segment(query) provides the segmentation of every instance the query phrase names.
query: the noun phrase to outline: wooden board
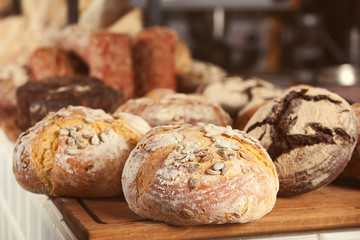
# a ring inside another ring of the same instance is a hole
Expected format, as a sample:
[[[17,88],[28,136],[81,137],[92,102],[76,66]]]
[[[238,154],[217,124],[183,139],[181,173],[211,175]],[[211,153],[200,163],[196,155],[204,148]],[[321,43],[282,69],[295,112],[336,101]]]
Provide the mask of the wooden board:
[[[307,194],[291,198],[278,198],[275,207],[268,215],[257,221],[245,224],[206,225],[185,227],[175,226],[143,219],[131,212],[123,197],[103,199],[52,198],[52,200],[63,215],[64,220],[78,239],[102,239],[102,240],[119,238],[124,239],[188,239],[243,236],[273,233],[287,232],[336,228],[360,226],[360,180],[340,178],[330,185]]]

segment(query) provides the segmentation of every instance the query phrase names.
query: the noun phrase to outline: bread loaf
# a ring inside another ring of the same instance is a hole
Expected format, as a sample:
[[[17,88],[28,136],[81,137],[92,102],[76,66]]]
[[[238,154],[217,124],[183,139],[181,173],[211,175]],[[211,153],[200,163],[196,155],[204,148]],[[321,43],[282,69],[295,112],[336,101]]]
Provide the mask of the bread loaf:
[[[345,100],[336,94],[321,88],[301,86],[288,89],[282,96],[273,100],[256,111],[245,127],[245,131],[250,135],[258,139],[268,152],[275,164],[279,175],[280,185],[279,196],[291,196],[309,192],[326,185],[336,178],[344,169],[350,158],[358,137],[358,127],[355,112]]]
[[[281,94],[282,90],[269,82],[258,78],[254,78],[244,79],[241,77],[233,76],[235,77],[228,77],[222,81],[212,82],[200,87],[198,91],[208,98],[215,102],[220,104],[223,108],[226,111],[234,118],[236,118],[238,112],[240,111],[249,104],[260,103],[278,96]]]
[[[30,81],[23,85],[17,89],[18,115],[18,122],[21,128],[24,130],[32,126],[38,121],[45,117],[47,113],[58,110],[69,105],[81,106],[85,106],[97,109],[98,107],[109,113],[113,112],[116,108],[124,102],[123,96],[122,92],[109,87],[105,86],[103,82],[95,78],[84,76],[74,76],[70,77],[61,77],[45,79],[40,81]]]
[[[212,123],[216,125],[223,126],[231,125],[232,121],[229,115],[218,105],[211,102],[206,98],[200,95],[190,94],[180,94],[168,89],[154,89],[142,98],[132,99],[128,100],[125,104],[121,105],[114,113],[115,116],[119,112],[128,112],[139,116],[146,120],[152,127],[161,125],[184,124],[188,123],[193,124],[201,122],[206,123]]]
[[[136,96],[142,96],[153,89],[160,88],[167,88],[175,90],[176,89],[175,66],[175,49],[178,38],[176,32],[169,28],[161,27],[152,27],[142,31],[132,39],[133,43],[132,54],[133,52],[133,63],[135,75],[136,91]]]
[[[63,51],[58,48],[54,47],[41,47],[32,53],[29,58],[29,65],[32,71],[33,77],[34,75],[34,80],[41,80],[46,78],[67,76],[71,76],[75,75],[75,70],[72,64],[69,56]]]
[[[90,71],[90,75],[103,80],[106,85],[122,91],[124,95],[125,100],[132,98],[134,95],[134,76],[130,44],[128,36],[120,34],[102,32],[100,33],[94,33],[90,36],[88,50],[88,60]]]
[[[36,193],[48,194],[54,196],[95,197],[107,197],[121,194],[121,175],[124,164],[130,152],[135,146],[140,138],[150,129],[147,123],[139,117],[130,114],[122,113],[115,118],[101,110],[97,110],[84,107],[74,107],[70,106],[56,112],[52,112],[34,126],[21,134],[15,146],[13,158],[13,169],[16,180],[24,189]]]
[[[189,63],[188,70],[183,72],[179,72],[177,78],[177,85],[178,83],[177,89],[179,92],[188,93],[195,92],[199,87],[208,83],[220,81],[225,78],[227,74],[225,70],[218,66],[214,64],[197,60],[193,60]]]
[[[198,124],[198,125],[164,126],[154,128],[143,137],[131,153],[125,165],[122,177],[123,192],[130,209],[142,217],[177,225],[221,224],[226,223],[245,223],[259,219],[271,210],[275,204],[278,187],[278,177],[274,166],[269,156],[259,142],[243,132],[226,127],[220,127],[209,124]]]

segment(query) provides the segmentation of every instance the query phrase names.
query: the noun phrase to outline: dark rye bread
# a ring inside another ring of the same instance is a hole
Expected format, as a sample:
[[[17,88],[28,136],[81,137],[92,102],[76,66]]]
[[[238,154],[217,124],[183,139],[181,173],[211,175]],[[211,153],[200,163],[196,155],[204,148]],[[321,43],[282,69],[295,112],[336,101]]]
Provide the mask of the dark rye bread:
[[[244,130],[252,136],[258,139],[268,152],[275,164],[279,175],[280,183],[279,196],[290,196],[309,192],[328,184],[338,176],[347,164],[357,141],[358,136],[357,119],[354,111],[348,103],[338,95],[321,88],[311,88],[303,86],[290,88],[280,97],[270,102],[258,110],[248,122]]]
[[[18,88],[16,95],[18,104],[18,122],[23,131],[31,126],[32,126],[43,118],[47,113],[58,110],[69,105],[78,106],[84,106],[96,109],[102,109],[106,112],[111,113],[120,105],[124,102],[123,94],[121,91],[108,87],[100,80],[96,78],[85,76],[74,76],[70,77],[60,77],[50,78],[39,81],[30,81]]]

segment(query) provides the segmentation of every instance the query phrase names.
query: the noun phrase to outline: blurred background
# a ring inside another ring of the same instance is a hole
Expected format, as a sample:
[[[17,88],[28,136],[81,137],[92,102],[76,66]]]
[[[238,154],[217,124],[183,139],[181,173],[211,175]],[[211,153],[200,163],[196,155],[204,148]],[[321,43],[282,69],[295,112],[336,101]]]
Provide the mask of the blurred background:
[[[357,68],[360,62],[360,1],[352,0],[250,0],[225,0],[221,1],[211,0],[161,0],[139,1],[133,0],[132,4],[141,6],[145,9],[147,25],[164,25],[176,29],[182,40],[187,43],[191,50],[194,58],[215,63],[226,69],[229,73],[258,76],[281,85],[296,84],[330,85],[334,84],[345,85],[354,85],[358,83],[359,72]]]

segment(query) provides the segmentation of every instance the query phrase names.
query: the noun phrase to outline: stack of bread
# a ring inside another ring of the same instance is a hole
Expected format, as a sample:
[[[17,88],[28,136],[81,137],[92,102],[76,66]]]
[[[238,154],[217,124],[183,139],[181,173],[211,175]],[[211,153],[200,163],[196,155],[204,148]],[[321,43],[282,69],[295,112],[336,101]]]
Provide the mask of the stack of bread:
[[[30,10],[21,17],[0,19],[0,24],[8,25],[7,40],[0,40],[0,56],[7,56],[0,61],[0,90],[3,97],[0,103],[0,121],[8,136],[16,141],[13,157],[13,170],[18,183],[28,191],[60,197],[109,197],[123,194],[131,210],[142,217],[177,225],[240,223],[250,222],[261,218],[272,210],[278,196],[293,196],[313,191],[330,183],[342,172],[352,156],[351,164],[345,172],[359,178],[359,122],[355,112],[359,105],[351,106],[341,97],[324,89],[302,85],[284,89],[262,79],[228,75],[220,66],[192,59],[191,51],[179,38],[174,30],[164,27],[142,28],[141,9],[127,9],[126,1],[94,1],[80,1],[79,24],[67,25],[60,10],[55,20],[46,15],[32,16]],[[28,34],[40,31],[47,35],[48,45],[35,40],[23,45],[26,51],[13,51],[7,55],[2,47],[21,34],[23,41],[26,35],[9,31],[8,21],[23,27],[27,24],[23,19],[32,19]],[[33,0],[27,0],[24,9],[31,9]],[[44,8],[51,12],[49,2],[44,0]],[[3,120],[12,115],[11,124]],[[61,1],[55,1],[62,10]]]

